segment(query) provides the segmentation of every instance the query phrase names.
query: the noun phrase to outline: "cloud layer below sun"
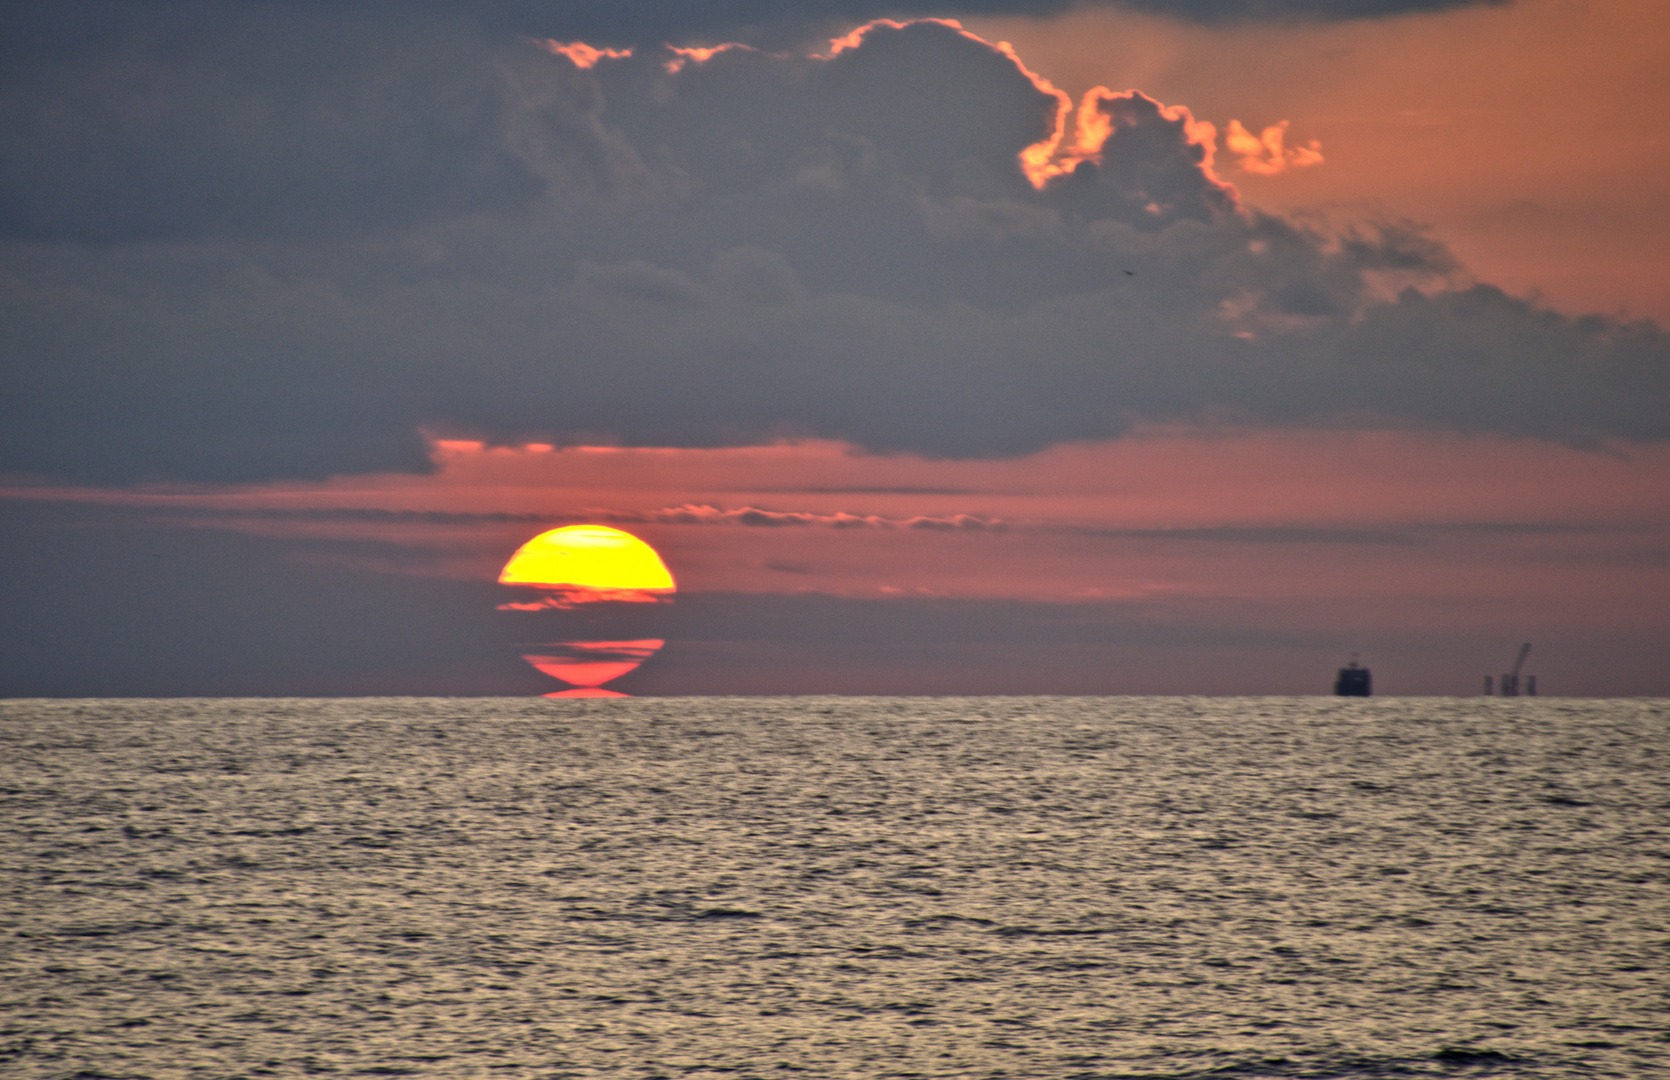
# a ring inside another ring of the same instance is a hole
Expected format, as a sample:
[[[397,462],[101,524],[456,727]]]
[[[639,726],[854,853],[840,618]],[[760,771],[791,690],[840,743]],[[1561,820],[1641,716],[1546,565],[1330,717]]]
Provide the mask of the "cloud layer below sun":
[[[1135,90],[1095,89],[1074,103],[1008,48],[941,21],[875,23],[820,49],[666,47],[634,37],[523,36],[431,4],[395,21],[373,6],[229,5],[197,23],[166,3],[112,35],[51,37],[0,75],[0,136],[13,151],[0,175],[1,470],[110,483],[149,477],[238,480],[429,468],[421,429],[497,439],[697,446],[745,445],[793,435],[841,439],[866,449],[968,458],[1024,454],[1063,442],[1118,436],[1145,422],[1424,428],[1523,436],[1583,445],[1670,437],[1670,339],[1653,324],[1567,317],[1470,279],[1440,244],[1396,219],[1325,231],[1257,210],[1231,186],[1238,170],[1266,176],[1318,164],[1322,152],[1304,132],[1203,117]]]

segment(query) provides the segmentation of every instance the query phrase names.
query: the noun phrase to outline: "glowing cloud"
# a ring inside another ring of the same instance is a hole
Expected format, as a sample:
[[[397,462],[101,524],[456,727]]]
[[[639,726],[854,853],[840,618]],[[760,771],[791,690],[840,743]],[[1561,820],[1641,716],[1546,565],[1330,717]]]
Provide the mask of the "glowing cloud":
[[[674,58],[665,62],[664,67],[669,74],[677,74],[689,63],[701,64],[724,52],[739,50],[753,52],[758,51],[741,43],[729,42],[711,47],[681,47],[670,45],[664,46],[671,52],[675,54]]]
[[[1212,181],[1223,183],[1211,172],[1216,149],[1217,127],[1212,123],[1196,119],[1185,106],[1166,106],[1134,90],[1116,92],[1102,85],[1088,90],[1075,107],[1071,96],[1025,64],[1009,41],[990,42],[969,31],[954,19],[931,18],[901,21],[886,18],[872,20],[831,41],[828,53],[811,58],[825,61],[863,45],[866,37],[878,30],[901,30],[924,24],[942,26],[1006,58],[1040,93],[1055,100],[1054,120],[1047,135],[1018,152],[1017,163],[1032,186],[1041,191],[1055,178],[1072,173],[1084,161],[1101,165],[1103,148],[1118,126],[1120,113],[1127,114],[1126,124],[1133,122],[1132,101],[1152,102],[1162,120],[1182,124],[1187,142],[1202,149],[1201,167]],[[1283,135],[1288,122],[1267,128],[1257,138],[1232,119],[1226,136],[1243,170],[1261,174],[1272,174],[1321,162],[1320,145],[1314,141],[1305,147],[1283,148]],[[677,74],[689,64],[703,64],[722,52],[755,49],[742,43],[729,42],[714,46],[664,46],[673,56],[662,65],[669,74]],[[585,70],[604,58],[621,59],[631,55],[631,50],[598,49],[578,41],[567,44],[547,40],[535,42],[543,49],[566,57]]]
[[[1041,75],[1027,67],[1009,41],[990,42],[964,29],[958,21],[947,19],[926,19],[903,22],[878,18],[841,37],[832,39],[827,59],[861,45],[868,34],[879,28],[902,30],[911,25],[927,23],[949,27],[967,39],[1004,56],[1039,92],[1056,101],[1053,125],[1045,137],[1023,148],[1017,156],[1019,166],[1033,187],[1042,191],[1054,178],[1072,173],[1083,161],[1100,165],[1103,147],[1114,132],[1119,114],[1132,112],[1128,106],[1134,102],[1151,103],[1164,121],[1182,124],[1187,142],[1201,148],[1201,167],[1209,178],[1221,184],[1211,171],[1216,147],[1217,126],[1194,118],[1188,107],[1163,105],[1134,90],[1116,92],[1102,85],[1085,92],[1075,111],[1071,96]],[[1292,165],[1309,164],[1322,160],[1315,149],[1289,150]],[[1069,117],[1074,121],[1071,141],[1067,139]]]
[[[830,39],[830,52],[822,59],[830,59],[849,49],[861,47],[866,36],[876,29],[902,30],[911,25],[926,24],[940,25],[956,31],[963,37],[1003,55],[1042,93],[1056,99],[1057,105],[1052,130],[1045,138],[1024,148],[1018,155],[1019,164],[1033,186],[1040,189],[1053,177],[1069,171],[1088,154],[1074,154],[1085,137],[1082,127],[1073,151],[1059,157],[1057,153],[1065,134],[1067,119],[1073,110],[1071,97],[1025,65],[1012,45],[1006,41],[990,42],[968,31],[956,20],[931,18],[903,22],[887,19],[872,20],[841,37]],[[1087,105],[1092,94],[1106,91],[1100,87],[1085,96]],[[1099,138],[1090,153],[1100,150]]]
[[[1215,159],[1217,128],[1213,123],[1196,119],[1188,107],[1179,105],[1167,106],[1135,89],[1119,92],[1098,85],[1085,93],[1076,111],[1074,137],[1070,146],[1061,146],[1070,100],[1058,90],[1062,104],[1054,137],[1026,148],[1020,155],[1021,166],[1034,187],[1042,190],[1053,178],[1073,172],[1084,161],[1101,166],[1106,143],[1122,127],[1137,127],[1144,118],[1181,126],[1184,142],[1198,148],[1200,169],[1209,180],[1232,192],[1211,170]],[[1039,89],[1054,88],[1027,72]],[[1006,55],[1014,55],[1002,42]]]
[[[1265,127],[1259,136],[1254,136],[1238,120],[1230,119],[1225,134],[1225,145],[1237,158],[1237,165],[1244,171],[1261,175],[1274,175],[1292,168],[1306,167],[1323,163],[1319,140],[1312,140],[1304,147],[1284,147],[1284,137],[1290,121],[1284,120],[1278,124]]]
[[[859,47],[869,33],[879,28],[903,30],[912,25],[931,24],[943,26],[956,31],[968,39],[988,45],[983,39],[965,30],[960,22],[953,19],[931,18],[901,22],[890,19],[882,18],[872,20],[860,26],[842,37],[830,39],[831,51],[822,59],[831,59],[845,50]]]
[[[626,59],[632,55],[633,49],[595,48],[581,41],[564,44],[551,39],[544,39],[533,42],[552,54],[566,57],[581,69],[591,69],[602,59]]]
[[[539,594],[530,599],[507,602],[497,605],[496,610],[531,612],[551,610],[556,611],[572,610],[599,603],[661,603],[669,597],[670,590],[608,589],[560,585],[534,585]]]
[[[1101,163],[1102,148],[1115,129],[1114,117],[1122,103],[1146,96],[1135,90],[1116,92],[1102,85],[1085,92],[1075,111],[1071,97],[1044,77],[1028,68],[1009,41],[987,42],[952,19],[925,19],[903,22],[878,18],[832,41],[828,59],[862,44],[866,36],[878,27],[899,30],[918,23],[933,23],[954,29],[964,37],[1003,55],[1042,93],[1057,100],[1053,129],[1042,139],[1024,148],[1017,156],[1022,170],[1034,187],[1041,190],[1054,178],[1073,172],[1081,162]],[[1225,141],[1244,171],[1265,175],[1323,163],[1319,140],[1300,147],[1283,147],[1288,120],[1265,128],[1259,136],[1251,135],[1238,120],[1229,120]],[[1188,142],[1204,150],[1202,167],[1210,177],[1216,147],[1217,125],[1195,118],[1186,106],[1166,106],[1155,102],[1163,119],[1183,123]],[[1068,117],[1074,117],[1072,139],[1068,139]]]
[[[843,512],[824,514],[801,511],[775,511],[751,507],[726,510],[706,504],[686,504],[637,514],[615,514],[613,519],[625,521],[648,521],[660,524],[728,525],[754,527],[818,527],[840,529],[871,528],[889,529],[893,528],[922,529],[938,531],[971,530],[1004,531],[1008,526],[1004,520],[965,514],[942,516],[919,515],[907,518],[890,518],[877,515],[860,515]]]

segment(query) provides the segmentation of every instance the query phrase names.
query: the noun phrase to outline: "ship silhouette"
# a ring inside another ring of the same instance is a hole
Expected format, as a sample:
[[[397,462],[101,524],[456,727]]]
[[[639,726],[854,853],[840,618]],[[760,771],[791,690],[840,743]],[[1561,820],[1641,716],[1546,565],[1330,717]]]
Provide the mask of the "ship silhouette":
[[[1350,663],[1338,670],[1334,690],[1335,696],[1346,696],[1367,697],[1372,696],[1372,685],[1370,669],[1358,665],[1357,654],[1353,654]]]

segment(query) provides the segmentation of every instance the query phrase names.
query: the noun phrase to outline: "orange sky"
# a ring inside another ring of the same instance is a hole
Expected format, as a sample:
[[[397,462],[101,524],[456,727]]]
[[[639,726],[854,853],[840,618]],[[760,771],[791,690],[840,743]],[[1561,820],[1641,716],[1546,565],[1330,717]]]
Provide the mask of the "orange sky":
[[[491,448],[465,442],[439,444],[435,476],[372,476],[307,483],[120,491],[15,489],[5,494],[201,512],[201,526],[290,537],[376,539],[438,554],[433,563],[362,565],[389,571],[491,581],[510,551],[549,524],[608,521],[645,538],[661,552],[685,591],[1123,604],[1159,617],[1285,630],[1330,625],[1349,643],[1442,629],[1511,637],[1568,633],[1657,634],[1669,592],[1670,447],[1611,453],[1571,449],[1541,442],[1410,432],[1203,432],[1155,429],[1128,440],[1067,446],[1007,461],[935,461],[909,455],[869,455],[829,441],[712,450]],[[364,511],[483,515],[452,520],[365,516]]]
[[[1203,27],[1106,9],[1084,10],[1049,21],[965,18],[965,27],[987,39],[1011,41],[1028,65],[1076,98],[1091,86],[1134,87],[1223,128],[1234,118],[1254,132],[1287,119],[1289,144],[1319,140],[1326,164],[1265,177],[1227,166],[1222,171],[1254,206],[1287,212],[1324,210],[1343,220],[1376,214],[1427,222],[1478,278],[1520,294],[1539,291],[1564,311],[1629,312],[1670,325],[1670,203],[1663,195],[1670,154],[1663,118],[1670,110],[1670,42],[1664,5],[1656,0],[1518,0],[1511,4],[1427,15],[1334,24]]]

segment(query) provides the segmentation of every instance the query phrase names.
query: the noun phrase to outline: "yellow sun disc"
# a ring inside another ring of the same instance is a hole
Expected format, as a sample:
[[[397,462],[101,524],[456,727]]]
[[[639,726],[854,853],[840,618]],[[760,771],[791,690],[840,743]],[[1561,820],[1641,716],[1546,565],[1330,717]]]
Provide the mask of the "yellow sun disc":
[[[584,589],[617,590],[674,591],[676,583],[659,555],[647,543],[624,531],[600,525],[577,525],[550,530],[533,538],[516,551],[498,576],[501,583],[543,586],[569,586]]]

